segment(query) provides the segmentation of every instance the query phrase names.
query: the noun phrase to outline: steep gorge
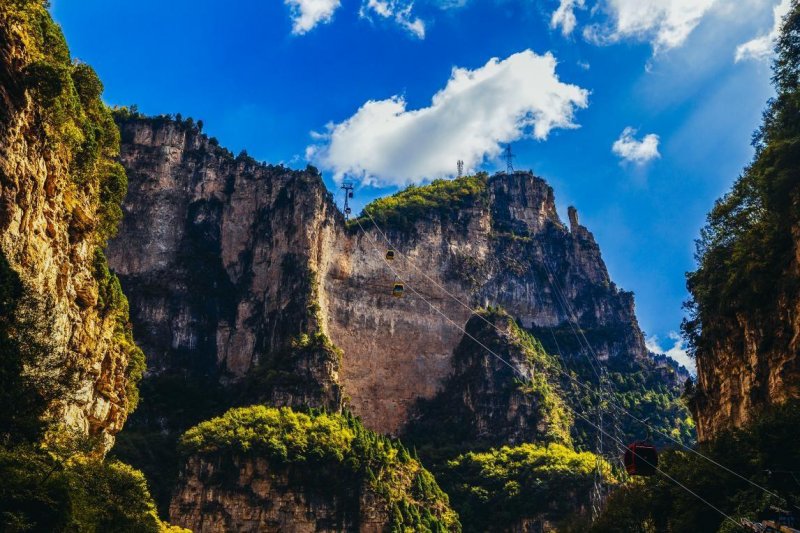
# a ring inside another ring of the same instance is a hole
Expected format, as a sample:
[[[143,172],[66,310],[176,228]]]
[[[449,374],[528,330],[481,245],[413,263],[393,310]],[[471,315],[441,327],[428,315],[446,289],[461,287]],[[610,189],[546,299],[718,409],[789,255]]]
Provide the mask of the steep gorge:
[[[243,154],[236,157],[202,133],[200,125],[189,119],[149,118],[121,109],[116,116],[122,135],[121,160],[131,180],[119,236],[109,244],[108,258],[130,299],[134,334],[152,362],[143,386],[143,404],[126,429],[116,453],[146,472],[165,513],[177,478],[198,489],[197,480],[218,467],[188,463],[174,451],[179,435],[191,426],[234,407],[258,402],[274,406],[344,408],[360,417],[367,429],[408,439],[425,449],[426,458],[449,459],[451,453],[526,442],[591,445],[593,428],[571,418],[563,405],[584,409],[596,399],[563,381],[565,371],[586,383],[596,383],[592,368],[595,355],[608,369],[618,401],[682,439],[692,440],[692,426],[677,398],[686,375],[677,367],[648,355],[635,318],[632,295],[614,287],[593,237],[570,208],[568,227],[557,216],[552,188],[531,173],[478,175],[410,189],[370,204],[360,218],[346,223],[314,168],[298,171],[257,162]],[[431,405],[456,403],[464,397],[465,407],[444,415],[454,426],[476,430],[439,450],[437,439],[417,437],[429,426],[428,438],[446,426]],[[536,377],[529,391],[513,373],[497,372],[496,362],[463,334],[465,327],[514,363],[521,374]],[[214,504],[240,516],[261,511],[242,509],[242,502],[264,500],[235,491]],[[491,306],[504,309],[493,328],[481,331],[472,310]],[[541,520],[547,503],[537,499],[538,507],[523,506],[516,523]],[[241,475],[262,479],[267,473],[238,458]],[[621,430],[633,439],[643,428],[626,419]],[[173,521],[181,523],[188,496],[179,507],[170,506]],[[406,288],[403,298],[392,297],[392,285],[402,279]],[[385,233],[395,250],[395,259],[387,263]],[[584,508],[588,492],[574,495]]]

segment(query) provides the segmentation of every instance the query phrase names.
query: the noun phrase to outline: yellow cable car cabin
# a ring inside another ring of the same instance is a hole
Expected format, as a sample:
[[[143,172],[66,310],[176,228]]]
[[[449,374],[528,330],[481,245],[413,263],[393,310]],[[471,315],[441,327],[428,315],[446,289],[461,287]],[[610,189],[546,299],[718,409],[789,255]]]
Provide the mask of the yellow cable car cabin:
[[[389,249],[386,253],[386,257],[385,255],[386,260],[391,261],[395,259],[395,251],[391,249]]]
[[[398,298],[402,297],[404,292],[404,285],[401,283],[395,283],[392,292],[392,296]]]

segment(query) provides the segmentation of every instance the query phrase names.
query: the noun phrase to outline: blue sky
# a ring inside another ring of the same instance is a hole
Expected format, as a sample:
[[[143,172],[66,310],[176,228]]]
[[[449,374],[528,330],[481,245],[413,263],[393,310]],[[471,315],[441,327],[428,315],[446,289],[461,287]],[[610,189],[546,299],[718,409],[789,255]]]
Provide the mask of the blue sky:
[[[682,359],[680,341],[669,336],[679,328],[685,291],[684,272],[693,268],[693,242],[714,200],[726,191],[753,154],[749,142],[771,90],[768,52],[777,17],[789,0],[416,0],[245,0],[226,3],[196,0],[118,2],[53,0],[52,13],[63,28],[74,55],[95,67],[105,84],[109,104],[136,104],[144,114],[178,113],[205,121],[205,131],[236,153],[243,148],[258,159],[303,168],[309,159],[322,169],[329,188],[347,171],[360,179],[356,207],[408,183],[455,173],[456,159],[465,159],[473,170],[505,168],[495,156],[503,142],[513,140],[517,168],[531,169],[554,186],[559,211],[575,204],[585,225],[595,234],[614,281],[635,293],[640,324],[654,345]]]

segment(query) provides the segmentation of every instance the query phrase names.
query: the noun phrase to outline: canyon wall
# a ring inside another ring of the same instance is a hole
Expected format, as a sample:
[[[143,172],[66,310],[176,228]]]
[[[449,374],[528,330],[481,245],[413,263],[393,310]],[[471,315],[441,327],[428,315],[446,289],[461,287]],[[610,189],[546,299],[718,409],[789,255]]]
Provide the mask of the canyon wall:
[[[596,243],[572,210],[570,228],[561,223],[556,212],[552,189],[541,179],[525,172],[469,178],[475,190],[462,198],[457,210],[430,209],[399,225],[386,217],[377,228],[367,216],[346,226],[315,170],[301,172],[259,164],[246,157],[236,158],[200,133],[196,126],[165,119],[128,118],[122,121],[122,161],[132,181],[118,238],[110,244],[109,258],[132,302],[135,333],[151,361],[151,373],[178,368],[196,368],[227,383],[239,382],[261,363],[267,371],[301,334],[325,334],[342,353],[340,365],[334,358],[310,380],[323,385],[310,387],[327,392],[314,398],[275,389],[269,397],[281,404],[337,405],[340,384],[352,409],[373,430],[398,434],[418,398],[432,398],[453,370],[452,355],[473,308],[495,305],[504,308],[526,328],[543,330],[565,340],[563,358],[579,358],[590,355],[581,342],[566,342],[576,322],[600,359],[643,360],[648,356],[635,318],[632,295],[616,288],[609,278]],[[387,265],[384,232],[397,251],[395,260]],[[392,286],[400,279],[406,283],[405,297],[392,298]],[[299,358],[292,368],[305,367]]]
[[[4,391],[22,416],[36,417],[39,404],[47,404],[41,416],[98,438],[101,451],[107,451],[136,401],[136,385],[144,366],[144,357],[132,341],[128,321],[128,306],[115,278],[108,270],[102,250],[118,219],[120,199],[125,193],[125,172],[115,160],[120,140],[109,111],[101,101],[102,85],[89,66],[72,62],[61,32],[41,5],[30,1],[15,8],[4,6],[0,11],[0,248],[3,270],[2,291],[9,313],[0,320],[9,333],[1,342],[18,343],[4,354],[4,364],[10,365],[13,357],[20,358],[20,370],[8,370],[3,379],[16,378],[19,384],[2,383]]]
[[[193,124],[133,119],[123,123],[121,161],[130,174],[130,189],[122,208],[126,216],[116,239],[109,244],[108,257],[131,301],[135,336],[148,356],[150,374],[174,371],[213,376],[223,382],[239,381],[260,363],[283,372],[288,379],[272,382],[270,403],[337,407],[341,399],[337,383],[338,362],[336,358],[293,361],[293,341],[303,334],[321,332],[323,327],[316,300],[321,257],[332,239],[338,214],[316,171],[297,172],[278,166],[261,165],[246,157],[235,158],[201,133]],[[303,388],[292,387],[291,379],[303,381]]]

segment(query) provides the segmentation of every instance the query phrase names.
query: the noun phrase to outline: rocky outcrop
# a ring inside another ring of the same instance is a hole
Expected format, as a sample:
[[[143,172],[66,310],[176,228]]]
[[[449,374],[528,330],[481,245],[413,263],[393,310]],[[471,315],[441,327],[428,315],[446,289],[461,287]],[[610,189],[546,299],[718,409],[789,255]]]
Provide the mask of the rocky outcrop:
[[[100,97],[102,86],[89,66],[72,63],[62,34],[40,2],[20,2],[0,5],[0,252],[22,287],[23,299],[15,307],[17,311],[11,331],[23,336],[20,350],[41,349],[39,354],[25,353],[24,370],[17,378],[28,376],[38,398],[50,398],[47,416],[100,439],[100,449],[108,449],[135,401],[135,385],[144,363],[127,328],[127,306],[115,278],[109,273],[101,250],[116,221],[119,200],[124,193],[124,172],[114,160],[120,142],[117,131]],[[4,359],[19,356],[4,352]]]
[[[691,297],[687,306],[690,312],[683,328],[697,362],[698,380],[690,402],[701,440],[711,440],[727,429],[743,428],[760,419],[788,400],[800,398],[800,171],[800,146],[797,141],[797,125],[800,121],[800,58],[797,36],[800,31],[800,6],[795,2],[788,7],[776,40],[772,81],[776,89],[775,96],[768,101],[762,123],[753,135],[754,157],[725,194],[715,202],[697,241],[697,269],[687,274],[687,287]]]
[[[591,356],[574,336],[570,321],[576,321],[599,358],[617,357],[634,360],[648,357],[635,317],[632,294],[617,290],[611,282],[591,233],[576,223],[570,231],[559,221],[551,188],[541,179],[525,172],[473,177],[476,191],[463,200],[458,209],[444,214],[435,207],[410,219],[391,212],[384,217],[378,209],[374,215],[398,253],[390,268],[382,258],[388,245],[367,217],[360,218],[361,227],[348,239],[337,239],[335,254],[321,291],[329,335],[345,354],[340,378],[354,409],[370,428],[396,433],[408,419],[409,410],[419,398],[433,398],[453,369],[452,355],[474,307],[501,306],[525,328],[560,337],[565,359]],[[390,288],[397,275],[409,286],[403,299],[390,298]]]
[[[197,532],[218,531],[363,531],[368,532],[399,531],[461,531],[458,519],[435,480],[401,444],[367,430],[351,415],[324,414],[318,411],[303,413],[287,408],[278,409],[261,406],[235,409],[192,428],[181,439],[182,450],[186,459],[170,507],[170,514],[176,522]]]
[[[170,515],[176,523],[197,533],[234,531],[247,532],[290,532],[301,533],[350,531],[354,532],[377,533],[384,532],[389,521],[389,515],[380,498],[373,492],[363,489],[360,494],[345,494],[331,495],[302,489],[296,479],[298,473],[290,468],[273,468],[265,459],[240,457],[207,459],[193,456],[186,463],[170,507]]]

